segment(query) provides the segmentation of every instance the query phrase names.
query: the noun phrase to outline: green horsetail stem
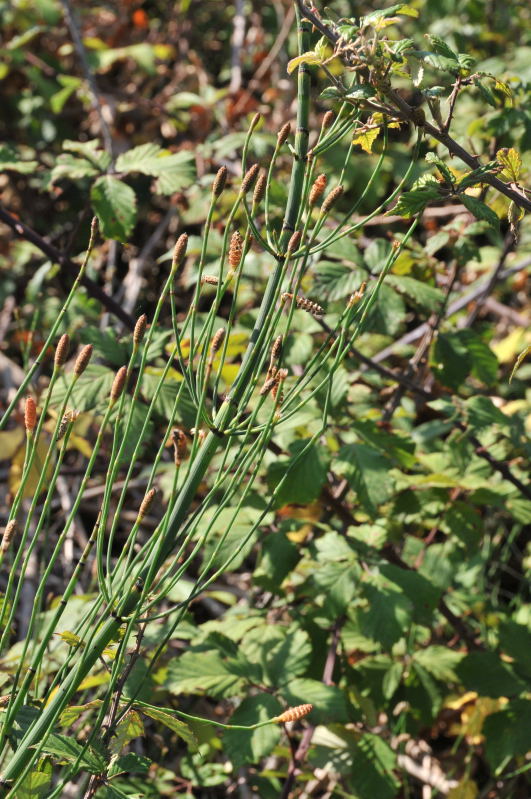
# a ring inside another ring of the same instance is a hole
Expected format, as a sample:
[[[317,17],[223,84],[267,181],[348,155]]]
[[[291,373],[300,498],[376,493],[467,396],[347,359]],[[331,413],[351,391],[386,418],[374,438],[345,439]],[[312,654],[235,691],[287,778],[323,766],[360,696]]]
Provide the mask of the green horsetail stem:
[[[16,786],[30,767],[36,756],[39,748],[72,696],[110,642],[117,636],[123,618],[133,613],[142,595],[145,577],[156,572],[171,552],[182,524],[196,495],[197,490],[218,448],[224,432],[233,420],[250,378],[261,355],[259,343],[261,329],[270,313],[282,275],[284,258],[279,258],[267,284],[255,325],[239,371],[229,395],[222,405],[214,420],[213,428],[199,450],[181,490],[156,557],[158,569],[153,569],[153,564],[146,566],[135,580],[114,613],[102,626],[79,662],[72,669],[34,724],[26,732],[0,778],[0,797],[15,797]],[[294,230],[302,199],[309,133],[309,114],[310,82],[307,65],[303,64],[298,68],[298,106],[295,145],[296,156],[292,168],[286,211],[280,241],[280,250],[285,249]],[[305,52],[309,46],[309,24],[301,21],[297,10],[299,54]]]

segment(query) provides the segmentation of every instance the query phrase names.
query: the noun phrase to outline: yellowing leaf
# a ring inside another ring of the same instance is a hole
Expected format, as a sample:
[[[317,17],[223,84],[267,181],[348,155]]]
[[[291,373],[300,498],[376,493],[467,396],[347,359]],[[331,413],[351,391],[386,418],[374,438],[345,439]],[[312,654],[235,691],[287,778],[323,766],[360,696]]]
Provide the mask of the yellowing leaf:
[[[514,375],[517,370],[525,358],[531,351],[531,346],[527,346],[523,351],[518,357],[516,361],[510,376],[509,381],[510,383]]]
[[[463,778],[458,785],[449,790],[447,795],[447,799],[475,799],[478,795],[478,787],[475,782],[466,778]]]
[[[11,430],[0,433],[0,451],[2,460],[10,460],[23,444],[25,439],[25,435],[24,431],[20,426]]]
[[[497,151],[496,156],[497,160],[503,168],[500,174],[504,178],[512,182],[517,182],[522,168],[522,160],[518,151],[514,148],[503,148]]]
[[[100,707],[102,703],[102,699],[95,699],[85,704],[77,706],[72,705],[66,708],[61,714],[59,720],[60,725],[65,727],[69,726],[85,712],[94,708]]]
[[[79,685],[78,690],[81,691],[108,683],[110,679],[110,674],[106,669],[95,674],[90,675],[85,678]]]
[[[353,144],[359,144],[364,151],[370,154],[372,153],[372,147],[380,132],[380,128],[373,128],[364,132],[357,136],[353,140]]]
[[[130,710],[117,725],[115,734],[111,739],[109,747],[110,751],[114,754],[119,754],[128,743],[133,739],[144,735],[144,726],[140,715],[134,710]]]
[[[522,347],[526,342],[526,329],[523,327],[518,327],[513,330],[504,338],[497,342],[490,345],[498,360],[502,363],[508,363],[512,362],[520,351]]]
[[[324,59],[320,55],[314,51],[309,51],[292,59],[288,62],[287,69],[288,74],[291,74],[298,67],[303,64],[321,64]]]
[[[84,648],[86,644],[80,637],[73,633],[69,631],[65,631],[56,634],[71,647],[79,647]]]
[[[44,468],[44,464],[48,450],[48,441],[42,434],[35,447],[35,454],[23,492],[23,498],[33,497],[35,493]],[[25,455],[25,443],[17,451],[13,457],[8,479],[10,492],[14,495],[18,491],[21,481]],[[52,475],[53,471],[53,463],[49,460],[44,481],[40,490],[45,490]]]

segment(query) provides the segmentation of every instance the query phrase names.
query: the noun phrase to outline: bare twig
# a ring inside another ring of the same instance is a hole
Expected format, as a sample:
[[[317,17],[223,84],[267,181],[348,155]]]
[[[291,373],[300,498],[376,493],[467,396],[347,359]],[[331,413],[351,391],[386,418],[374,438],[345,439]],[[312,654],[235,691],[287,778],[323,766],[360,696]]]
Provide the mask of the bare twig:
[[[69,0],[61,0],[61,4],[63,8],[66,23],[68,27],[90,91],[92,106],[98,116],[105,150],[112,156],[113,152],[113,146],[111,133],[108,125],[105,119],[101,103],[99,97],[97,84],[94,76],[89,64],[87,54],[75,16]]]
[[[66,256],[58,249],[47,241],[31,228],[19,220],[0,206],[0,220],[9,226],[17,235],[33,244],[53,262],[59,264],[64,271],[75,278],[79,271],[79,265]],[[111,297],[96,283],[83,274],[80,282],[92,297],[98,300],[108,311],[116,316],[127,328],[134,330],[135,320]]]
[[[424,335],[428,329],[428,324],[424,323],[395,341],[372,357],[373,363],[379,363],[385,360],[397,350],[404,346],[412,343]],[[464,308],[470,303],[476,301],[484,292],[486,287],[490,281],[490,277],[485,280],[480,282],[476,288],[453,302],[448,308],[445,318],[450,317]],[[497,280],[501,281],[521,271],[531,265],[531,256],[518,263],[498,273]]]
[[[233,33],[231,43],[232,47],[231,56],[231,77],[229,87],[229,92],[235,94],[241,87],[242,78],[241,55],[245,37],[245,24],[244,5],[243,0],[235,0],[235,9],[233,21]]]

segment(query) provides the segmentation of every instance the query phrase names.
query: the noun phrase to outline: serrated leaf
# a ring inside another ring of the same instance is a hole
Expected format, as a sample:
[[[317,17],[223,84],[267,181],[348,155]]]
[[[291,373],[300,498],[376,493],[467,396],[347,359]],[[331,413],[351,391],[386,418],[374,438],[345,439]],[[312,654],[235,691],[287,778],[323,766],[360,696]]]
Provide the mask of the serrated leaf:
[[[371,86],[365,84],[361,84],[350,88],[344,97],[350,100],[359,100],[368,99],[374,96],[376,92],[375,88]]]
[[[444,293],[439,288],[435,287],[411,277],[404,275],[398,276],[390,273],[386,278],[386,282],[400,293],[404,295],[407,299],[411,299],[416,304],[430,311],[434,311],[440,308],[444,300]]]
[[[308,665],[311,654],[311,643],[307,633],[294,625],[288,629],[270,626],[264,627],[256,627],[244,636],[240,645],[243,656],[253,663],[259,664],[263,671],[265,682],[274,687],[279,688],[288,681],[304,673]]]
[[[364,733],[358,741],[352,759],[351,773],[352,785],[359,799],[394,799],[400,784],[394,776],[393,771],[396,767],[396,755],[386,742],[380,736],[370,733]]]
[[[170,711],[163,710],[150,706],[142,705],[137,709],[145,715],[159,722],[177,734],[182,739],[186,742],[190,751],[194,752],[198,751],[198,742],[196,737],[189,725],[172,715]]]
[[[282,690],[281,695],[288,705],[293,706],[300,704],[309,703],[313,705],[313,710],[308,718],[311,723],[322,723],[329,724],[335,722],[346,722],[348,718],[347,705],[348,701],[343,691],[334,686],[326,685],[316,679],[298,678],[289,682]]]
[[[133,229],[136,221],[136,195],[132,188],[114,176],[106,175],[97,179],[91,190],[91,202],[100,223],[102,234],[109,238],[125,242]]]
[[[169,194],[187,187],[192,183],[195,177],[195,166],[193,154],[187,151],[183,151],[173,154],[153,143],[146,143],[124,153],[118,157],[116,165],[117,171],[125,173],[139,173],[158,178],[155,187],[155,191],[162,194]]]
[[[380,132],[380,128],[373,128],[364,132],[353,138],[352,143],[361,146],[362,149],[369,154],[371,154],[374,143],[378,137]]]
[[[180,657],[175,659],[170,662],[164,685],[173,694],[209,694],[213,696],[233,696],[239,694],[244,683],[240,675],[233,672],[220,653],[214,650],[185,651]]]
[[[127,345],[118,339],[115,331],[109,330],[100,330],[99,328],[91,326],[85,326],[80,331],[80,339],[85,344],[93,344],[96,353],[102,356],[114,366],[120,367],[127,362],[129,353]]]
[[[290,448],[291,458],[279,458],[270,465],[267,475],[268,483],[271,489],[275,489],[284,480],[283,485],[279,488],[275,501],[277,507],[286,504],[308,504],[318,497],[326,477],[326,466],[320,454],[316,445],[311,445],[303,456],[299,455],[308,444],[307,440],[301,440],[293,443]]]
[[[380,452],[367,444],[349,444],[342,447],[335,461],[335,469],[338,474],[344,475],[355,492],[359,501],[370,515],[374,517],[378,506],[389,499],[393,492],[394,486],[393,479],[389,476],[390,460]]]
[[[94,773],[104,772],[106,766],[105,759],[93,747],[89,747],[84,750],[84,746],[71,737],[51,732],[47,737],[42,747],[42,752],[52,756],[61,762],[73,763],[79,759],[79,768]],[[34,707],[25,706],[20,709],[15,717],[11,733],[15,741],[19,741],[30,727],[39,718],[42,711]],[[0,720],[4,714],[0,714]]]
[[[460,193],[459,197],[464,206],[478,219],[487,221],[490,225],[496,229],[499,229],[499,219],[495,212],[484,203],[481,201],[464,193]]]
[[[433,165],[437,168],[448,185],[453,186],[455,179],[453,174],[444,162],[433,152],[428,152],[424,159],[429,163]]]
[[[51,182],[54,183],[62,179],[67,178],[74,180],[90,177],[100,174],[100,170],[95,166],[84,158],[80,158],[70,153],[61,153],[58,157],[54,166],[51,172]]]
[[[457,652],[446,647],[438,645],[433,645],[417,651],[413,654],[413,659],[429,672],[433,677],[446,683],[458,682],[458,678],[455,669],[466,654],[462,652]]]
[[[63,710],[59,718],[59,722],[61,726],[68,727],[84,713],[90,710],[100,707],[102,703],[102,699],[95,699],[83,705],[76,705],[69,706]]]
[[[413,616],[420,624],[431,624],[434,611],[440,598],[441,592],[432,582],[418,572],[401,568],[392,564],[385,564],[380,567],[380,572],[389,580],[400,588],[405,596],[410,600],[413,606]]]
[[[48,759],[42,761],[38,768],[30,772],[23,780],[17,789],[17,799],[43,799],[47,793],[52,777],[52,765]]]
[[[438,36],[431,34],[425,34],[431,45],[433,50],[436,54],[452,60],[457,61],[458,59],[458,54],[453,51],[448,45],[445,40]]]
[[[502,165],[503,169],[501,173],[501,176],[512,182],[517,182],[520,176],[522,165],[522,159],[520,153],[514,148],[504,148],[497,151],[496,156],[498,162]]]
[[[531,748],[531,702],[528,698],[512,699],[501,711],[491,714],[485,719],[482,730],[485,736],[485,754],[488,761],[495,770],[495,774],[499,773],[508,760],[520,756],[525,756]]]
[[[269,755],[280,740],[281,732],[279,725],[271,724],[255,730],[226,730],[223,735],[224,747],[235,768],[247,763],[258,763],[260,759]],[[279,701],[273,696],[266,694],[261,694],[244,699],[230,719],[230,724],[249,725],[272,718],[280,714],[283,709]]]
[[[129,710],[123,718],[118,723],[110,740],[109,747],[110,751],[114,754],[120,754],[125,746],[132,740],[136,738],[144,735],[144,726],[141,718],[139,714],[136,710]]]
[[[118,758],[109,768],[109,777],[125,772],[129,773],[144,774],[148,772],[153,761],[150,758],[130,752]]]
[[[71,395],[71,405],[81,412],[94,409],[101,403],[107,400],[114,378],[114,371],[98,364],[89,364],[85,371],[77,380]],[[72,374],[61,374],[55,385],[51,400],[54,407],[63,401],[72,379]]]
[[[408,218],[421,212],[429,203],[442,198],[439,189],[434,186],[429,186],[420,187],[411,191],[405,192],[399,196],[398,201],[394,207],[386,213],[392,214],[397,214]]]

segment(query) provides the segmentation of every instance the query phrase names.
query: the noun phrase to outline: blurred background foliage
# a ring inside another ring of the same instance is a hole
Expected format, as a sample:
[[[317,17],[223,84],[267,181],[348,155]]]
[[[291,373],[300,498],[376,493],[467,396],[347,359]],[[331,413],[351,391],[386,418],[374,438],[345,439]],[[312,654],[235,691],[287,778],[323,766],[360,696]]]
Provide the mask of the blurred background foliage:
[[[122,735],[123,769],[96,796],[284,797],[297,751],[301,767],[288,787],[299,797],[528,799],[531,738],[531,607],[529,593],[531,504],[528,484],[531,366],[524,360],[509,381],[516,359],[530,343],[528,302],[531,229],[525,217],[514,237],[507,220],[508,200],[489,191],[488,203],[500,219],[498,230],[456,206],[428,208],[414,237],[396,264],[363,336],[333,385],[333,425],[285,485],[277,506],[231,571],[197,602],[142,688],[145,700],[233,723],[252,723],[300,701],[315,704],[301,740],[300,728],[218,732],[196,723],[197,746],[186,746],[174,728],[147,716]],[[133,317],[154,308],[177,234],[190,234],[189,260],[179,278],[178,311],[188,308],[213,173],[223,163],[236,178],[245,130],[257,110],[264,118],[252,141],[253,158],[266,166],[280,126],[294,119],[294,83],[285,68],[297,49],[292,3],[200,0],[63,3],[52,0],[0,2],[1,42],[0,192],[2,206],[68,258],[82,253],[91,216],[109,202],[120,212],[93,253],[88,274]],[[420,17],[401,22],[401,36],[436,35],[511,86],[512,101],[495,90],[467,90],[459,100],[452,135],[488,161],[502,148],[515,148],[529,170],[531,51],[530,5],[514,0],[413,0]],[[39,351],[72,278],[56,260],[2,226],[0,303],[1,351],[5,395]],[[72,482],[81,476],[113,372],[130,349],[129,332],[87,292],[82,292],[67,313],[67,331],[77,343],[94,343],[99,358],[80,384],[75,406],[82,410],[67,465]],[[362,280],[376,274],[393,237],[405,232],[402,220],[379,216],[357,234],[330,247],[305,280],[308,293],[335,314]],[[234,542],[259,513],[297,451],[318,427],[324,398],[318,394],[277,434],[260,483],[230,534]],[[406,169],[414,135],[404,127],[392,131],[383,170],[357,211],[368,214],[395,188]],[[269,266],[269,257],[255,248],[246,262],[246,284],[231,358],[237,364]],[[286,346],[286,364],[298,375],[321,329],[301,313]],[[0,434],[4,497],[14,488],[20,470],[22,438],[14,428]],[[380,144],[372,155],[356,148],[344,178],[344,210],[373,171]],[[149,624],[129,683],[138,684],[165,629],[165,622]],[[234,192],[230,186],[216,211],[208,258],[215,259]],[[158,441],[179,377],[161,395],[147,437]],[[278,219],[281,215],[290,166],[288,154],[279,160],[272,195]],[[374,9],[370,3],[335,0],[323,15],[357,17]],[[318,98],[327,78],[314,68],[313,131],[331,103]],[[347,141],[323,159],[321,170],[336,177]],[[46,353],[35,393],[45,392],[54,353]],[[136,509],[149,464],[149,446],[137,472]],[[80,613],[94,591],[94,576],[71,610]],[[7,682],[17,648],[2,655],[2,680]],[[161,333],[152,352],[154,375],[167,342]],[[438,335],[419,337],[420,326],[431,319]],[[170,486],[170,457],[159,478],[163,489]],[[88,716],[79,712],[73,734],[81,736]],[[450,84],[434,70],[424,85]],[[189,427],[194,415],[183,406],[180,422]],[[80,520],[89,521],[94,510],[85,501]],[[238,14],[243,14],[243,37],[238,44]],[[443,302],[454,313],[436,318]],[[97,678],[87,700],[99,696]],[[412,180],[425,169],[421,159]],[[91,484],[98,491],[98,469]]]

